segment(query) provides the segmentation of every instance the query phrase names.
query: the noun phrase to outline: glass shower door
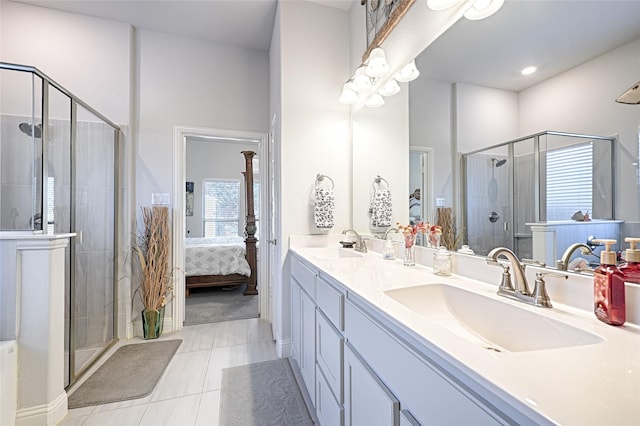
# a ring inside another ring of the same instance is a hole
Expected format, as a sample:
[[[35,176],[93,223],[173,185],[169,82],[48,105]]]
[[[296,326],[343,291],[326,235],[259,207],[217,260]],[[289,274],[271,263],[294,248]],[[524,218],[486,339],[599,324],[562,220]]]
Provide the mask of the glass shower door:
[[[115,290],[115,219],[116,182],[115,173],[116,138],[114,129],[78,104],[77,108],[74,151],[75,188],[74,193],[74,230],[77,234],[73,248],[75,257],[72,274],[74,281],[74,291],[73,298],[76,308],[75,329],[73,333],[74,343],[74,359],[73,370],[75,376],[101,354],[102,350],[115,338],[114,304],[116,299]]]

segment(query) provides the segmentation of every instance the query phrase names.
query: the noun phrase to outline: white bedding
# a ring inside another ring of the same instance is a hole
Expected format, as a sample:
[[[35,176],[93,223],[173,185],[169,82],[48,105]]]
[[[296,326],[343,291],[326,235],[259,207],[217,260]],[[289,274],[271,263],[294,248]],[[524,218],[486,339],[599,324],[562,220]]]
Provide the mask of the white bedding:
[[[251,269],[245,257],[246,251],[244,240],[242,237],[237,236],[233,237],[199,238],[185,238],[185,261],[184,265],[186,276],[213,275],[227,275],[236,273],[247,276],[251,276]]]

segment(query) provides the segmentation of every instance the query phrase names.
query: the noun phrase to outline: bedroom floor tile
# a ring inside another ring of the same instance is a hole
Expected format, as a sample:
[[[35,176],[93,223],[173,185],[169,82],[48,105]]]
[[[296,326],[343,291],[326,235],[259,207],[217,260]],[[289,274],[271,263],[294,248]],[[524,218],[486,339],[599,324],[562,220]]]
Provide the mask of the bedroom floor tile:
[[[270,360],[277,358],[276,350],[271,331],[271,324],[258,318],[253,319],[189,326],[176,333],[165,333],[160,339],[183,339],[182,343],[151,395],[144,398],[70,410],[68,416],[59,424],[63,426],[119,425],[217,426],[219,422],[220,389],[222,369],[230,367]],[[135,342],[123,340],[117,343],[116,347]]]

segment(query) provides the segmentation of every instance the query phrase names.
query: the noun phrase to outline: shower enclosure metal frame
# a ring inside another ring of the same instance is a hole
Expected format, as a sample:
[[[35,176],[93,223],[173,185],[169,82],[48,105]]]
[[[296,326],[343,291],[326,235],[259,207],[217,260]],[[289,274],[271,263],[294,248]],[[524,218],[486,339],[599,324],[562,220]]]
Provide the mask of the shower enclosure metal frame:
[[[612,151],[609,165],[611,184],[611,219],[615,218],[615,206],[616,202],[615,195],[615,144],[617,137],[613,136],[609,137],[557,131],[543,131],[484,148],[461,154],[460,160],[461,178],[460,204],[461,208],[460,222],[465,233],[464,241],[468,241],[468,201],[469,197],[467,185],[468,173],[468,157],[475,154],[481,154],[499,148],[507,147],[508,169],[509,180],[508,189],[511,199],[509,210],[510,219],[513,223],[516,213],[515,208],[514,149],[516,143],[529,140],[533,140],[534,170],[533,184],[534,188],[534,215],[533,222],[546,222],[547,214],[540,201],[541,197],[541,174],[540,170],[541,158],[541,138],[547,136],[556,136],[595,140],[610,141]],[[513,224],[508,229],[511,248],[515,248],[516,244]]]
[[[88,363],[77,371],[75,367],[76,333],[75,311],[73,307],[76,299],[75,277],[76,246],[73,242],[82,236],[73,237],[72,242],[69,246],[69,275],[67,279],[70,284],[68,297],[70,301],[69,338],[69,379],[68,387],[75,383],[117,340],[118,320],[117,293],[118,261],[118,251],[119,245],[117,228],[119,205],[119,161],[120,127],[35,67],[8,63],[0,62],[0,71],[5,70],[28,73],[41,79],[42,83],[41,100],[42,104],[41,141],[48,141],[49,125],[49,89],[53,87],[70,99],[70,159],[71,163],[70,178],[70,233],[76,233],[77,183],[76,168],[75,164],[77,144],[78,105],[112,128],[114,133],[113,150],[113,188],[114,192],[113,207],[113,246],[112,293],[113,319],[111,325],[111,338]],[[48,234],[47,224],[49,223],[47,200],[48,189],[48,166],[47,143],[42,142],[42,152],[41,191],[36,191],[36,195],[40,197],[40,213],[42,220],[42,229],[38,230],[33,225],[32,232]],[[31,123],[34,129],[36,123]]]

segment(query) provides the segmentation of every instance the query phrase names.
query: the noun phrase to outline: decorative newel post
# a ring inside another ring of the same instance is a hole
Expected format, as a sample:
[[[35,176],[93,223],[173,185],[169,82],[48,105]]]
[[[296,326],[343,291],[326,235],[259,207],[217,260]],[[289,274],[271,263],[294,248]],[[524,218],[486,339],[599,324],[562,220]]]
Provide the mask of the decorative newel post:
[[[245,229],[246,237],[245,241],[246,247],[246,257],[250,265],[252,271],[254,271],[247,281],[247,286],[243,295],[257,295],[257,264],[256,244],[258,240],[255,237],[256,230],[255,219],[253,184],[253,164],[252,160],[256,153],[252,151],[242,151],[241,153],[244,155],[246,164],[245,168],[246,172],[243,172],[246,182],[246,195],[247,217]]]

